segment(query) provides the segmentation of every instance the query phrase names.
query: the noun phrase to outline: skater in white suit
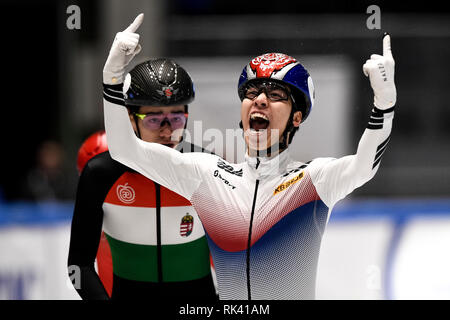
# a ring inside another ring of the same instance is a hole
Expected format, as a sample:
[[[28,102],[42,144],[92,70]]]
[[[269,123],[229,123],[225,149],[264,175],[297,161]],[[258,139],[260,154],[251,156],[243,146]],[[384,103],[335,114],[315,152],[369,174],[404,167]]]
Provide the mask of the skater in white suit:
[[[183,196],[193,204],[203,224],[216,270],[220,299],[315,299],[316,272],[322,235],[334,205],[341,199],[371,179],[378,169],[390,137],[396,99],[396,89],[394,81],[394,61],[391,50],[390,37],[387,33],[383,38],[383,55],[373,55],[363,66],[363,72],[369,78],[374,94],[371,116],[354,154],[339,158],[317,158],[305,163],[293,160],[289,155],[292,139],[301,123],[306,120],[314,105],[314,88],[311,76],[297,59],[281,53],[268,53],[254,58],[244,68],[238,82],[238,93],[241,100],[241,126],[245,133],[246,151],[245,162],[237,164],[229,163],[218,156],[204,153],[181,153],[156,143],[146,143],[135,136],[122,98],[111,99],[104,94],[105,125],[111,156],[116,160]],[[125,68],[140,49],[139,36],[136,32],[143,19],[143,13],[126,29],[117,34],[103,70],[104,91],[114,90],[122,93]]]

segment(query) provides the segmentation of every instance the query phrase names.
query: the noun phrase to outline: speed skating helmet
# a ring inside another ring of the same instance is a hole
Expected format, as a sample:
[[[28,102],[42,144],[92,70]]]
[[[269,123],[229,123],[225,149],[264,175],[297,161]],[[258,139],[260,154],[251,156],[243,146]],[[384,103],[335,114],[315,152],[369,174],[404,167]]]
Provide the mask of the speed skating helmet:
[[[291,97],[293,101],[293,111],[302,111],[302,122],[306,120],[311,111],[314,104],[314,99],[315,95],[313,81],[307,70],[294,58],[282,53],[266,53],[252,59],[243,69],[238,81],[238,93],[242,102],[244,95],[247,83],[269,80],[283,84],[288,86],[291,92]]]
[[[195,94],[193,82],[187,71],[173,60],[165,58],[159,58],[146,61],[137,65],[126,75],[123,89],[125,97],[125,104],[128,106],[162,106],[187,105],[194,100]]]
[[[108,150],[106,135],[105,131],[101,130],[103,131],[98,131],[89,136],[83,143],[78,151],[77,164],[78,173],[80,174],[89,160],[98,154],[102,153]]]

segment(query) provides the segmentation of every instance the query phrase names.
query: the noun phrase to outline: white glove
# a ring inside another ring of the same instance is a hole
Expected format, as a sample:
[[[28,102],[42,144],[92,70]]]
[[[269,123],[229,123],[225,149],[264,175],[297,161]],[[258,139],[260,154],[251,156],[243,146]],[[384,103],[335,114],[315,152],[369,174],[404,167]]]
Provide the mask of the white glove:
[[[135,19],[125,30],[116,34],[114,41],[110,50],[109,55],[103,69],[103,82],[106,84],[116,84],[123,83],[124,77],[125,69],[132,59],[136,55],[141,51],[141,47],[139,43],[139,34],[135,33],[135,32],[142,23],[145,15],[141,12]]]
[[[396,102],[396,89],[394,80],[395,62],[392,55],[390,37],[388,33],[383,38],[383,56],[375,54],[371,55],[371,59],[367,60],[363,67],[364,74],[369,77],[372,88],[374,92],[374,104],[378,109],[384,110],[393,107]]]

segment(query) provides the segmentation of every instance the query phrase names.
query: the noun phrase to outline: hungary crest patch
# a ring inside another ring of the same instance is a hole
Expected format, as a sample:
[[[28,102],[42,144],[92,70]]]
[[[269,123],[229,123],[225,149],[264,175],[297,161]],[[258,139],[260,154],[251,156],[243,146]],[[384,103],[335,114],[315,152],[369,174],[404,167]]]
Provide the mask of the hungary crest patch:
[[[183,218],[182,218],[180,226],[180,235],[183,237],[185,237],[189,236],[192,232],[194,224],[194,220],[193,216],[192,216],[187,213],[186,214]]]

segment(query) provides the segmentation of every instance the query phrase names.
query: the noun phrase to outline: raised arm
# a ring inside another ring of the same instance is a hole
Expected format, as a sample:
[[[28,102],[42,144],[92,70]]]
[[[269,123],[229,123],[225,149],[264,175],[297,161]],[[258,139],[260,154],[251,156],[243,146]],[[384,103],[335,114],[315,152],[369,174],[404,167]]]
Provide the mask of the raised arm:
[[[313,180],[319,194],[326,204],[330,207],[345,196],[371,179],[377,172],[383,155],[389,142],[394,114],[394,106],[396,102],[396,89],[394,79],[394,70],[395,64],[391,50],[390,35],[385,34],[383,38],[383,55],[372,54],[370,59],[363,65],[363,73],[369,77],[374,94],[374,104],[368,125],[359,142],[356,154],[331,161],[323,159],[312,163]]]
[[[135,170],[154,181],[189,199],[201,182],[202,175],[197,164],[205,154],[198,154],[194,153],[184,154],[160,144],[146,142],[137,138],[132,128],[122,92],[125,69],[132,59],[141,49],[139,42],[139,35],[135,32],[142,22],[144,17],[141,13],[128,28],[121,32],[117,33],[103,70],[104,93],[103,93],[105,124],[108,146],[112,158]]]

